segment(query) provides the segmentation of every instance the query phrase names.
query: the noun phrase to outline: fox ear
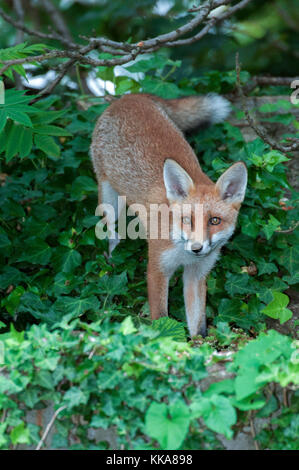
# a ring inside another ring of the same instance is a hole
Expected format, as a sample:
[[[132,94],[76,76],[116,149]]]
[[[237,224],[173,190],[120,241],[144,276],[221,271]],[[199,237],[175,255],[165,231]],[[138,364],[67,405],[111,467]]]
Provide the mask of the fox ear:
[[[218,188],[221,198],[226,201],[232,203],[237,203],[241,204],[244,198],[247,184],[247,168],[243,162],[238,162],[234,164],[223,173],[217,181],[216,186]]]
[[[163,175],[168,200],[174,200],[183,199],[187,197],[190,190],[193,186],[193,181],[185,170],[175,161],[171,159],[167,159],[164,164]]]

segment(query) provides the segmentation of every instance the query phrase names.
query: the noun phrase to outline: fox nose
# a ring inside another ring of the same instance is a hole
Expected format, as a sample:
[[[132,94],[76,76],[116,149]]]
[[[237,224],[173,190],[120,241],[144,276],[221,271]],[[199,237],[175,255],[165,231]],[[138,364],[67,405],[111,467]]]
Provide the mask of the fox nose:
[[[199,243],[195,243],[193,244],[192,244],[191,248],[192,252],[196,254],[199,253],[202,249],[203,247],[204,246]]]

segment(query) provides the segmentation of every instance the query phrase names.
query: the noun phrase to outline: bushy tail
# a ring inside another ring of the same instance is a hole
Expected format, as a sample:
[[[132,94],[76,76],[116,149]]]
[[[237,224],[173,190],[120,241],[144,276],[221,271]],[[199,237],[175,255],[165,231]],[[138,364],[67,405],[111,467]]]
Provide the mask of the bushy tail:
[[[162,108],[177,126],[183,131],[191,131],[206,125],[211,125],[223,121],[229,114],[231,110],[231,106],[228,100],[216,94],[211,94],[203,96],[192,96],[175,99],[162,99],[152,95],[150,97],[162,107]]]

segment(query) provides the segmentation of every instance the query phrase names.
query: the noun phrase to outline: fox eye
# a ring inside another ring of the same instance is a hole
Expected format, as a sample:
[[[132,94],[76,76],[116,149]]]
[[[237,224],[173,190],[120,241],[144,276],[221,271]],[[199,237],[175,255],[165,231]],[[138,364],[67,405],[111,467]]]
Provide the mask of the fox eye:
[[[191,225],[191,218],[186,216],[185,216],[181,218],[183,219],[182,220],[183,224],[189,225],[190,223]]]
[[[221,223],[221,218],[219,217],[211,217],[209,220],[209,224],[212,225],[217,225]]]

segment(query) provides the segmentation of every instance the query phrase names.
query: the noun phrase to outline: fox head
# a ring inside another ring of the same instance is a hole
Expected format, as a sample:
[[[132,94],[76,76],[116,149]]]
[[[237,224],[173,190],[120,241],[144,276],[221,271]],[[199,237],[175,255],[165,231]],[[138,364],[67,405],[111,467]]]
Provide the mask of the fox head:
[[[208,180],[203,184],[193,181],[190,175],[175,161],[171,159],[167,159],[164,164],[163,175],[167,198],[171,206],[175,208],[172,220],[172,231],[171,236],[174,243],[182,247],[187,255],[194,258],[202,258],[224,245],[233,234],[240,206],[244,198],[247,184],[247,170],[244,162],[237,162],[230,167],[221,175],[216,184]]]

